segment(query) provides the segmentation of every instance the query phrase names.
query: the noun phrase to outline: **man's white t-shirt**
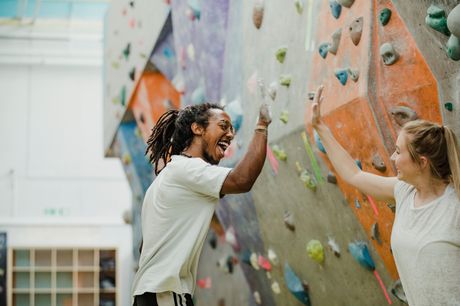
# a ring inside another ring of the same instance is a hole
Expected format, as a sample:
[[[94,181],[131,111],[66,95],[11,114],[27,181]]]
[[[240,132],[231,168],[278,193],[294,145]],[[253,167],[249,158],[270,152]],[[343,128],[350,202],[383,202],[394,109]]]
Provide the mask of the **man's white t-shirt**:
[[[420,207],[414,208],[414,198],[416,190],[412,185],[400,181],[396,184],[394,193],[396,201],[396,215],[391,237],[391,245],[396,264],[405,293],[410,306],[429,306],[440,305],[447,306],[460,305],[460,202],[454,189],[450,184],[446,189],[443,195],[435,200]]]
[[[139,262],[139,268],[134,278],[133,285],[133,296],[142,294],[146,292],[158,293],[168,291],[193,294],[195,288],[197,268],[202,247],[204,243],[215,208],[219,201],[220,191],[224,181],[231,169],[212,165],[199,158],[190,158],[177,155],[173,155],[171,160],[156,178],[147,191],[144,200],[142,210],[142,222],[143,246]]]

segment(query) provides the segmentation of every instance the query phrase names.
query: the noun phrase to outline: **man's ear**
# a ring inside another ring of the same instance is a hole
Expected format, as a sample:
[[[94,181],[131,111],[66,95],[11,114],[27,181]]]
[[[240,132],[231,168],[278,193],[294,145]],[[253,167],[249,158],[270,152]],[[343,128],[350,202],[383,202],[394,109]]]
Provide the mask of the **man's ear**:
[[[198,123],[194,122],[193,124],[192,122],[191,129],[194,135],[201,136],[203,134],[204,130],[204,128],[200,125]]]

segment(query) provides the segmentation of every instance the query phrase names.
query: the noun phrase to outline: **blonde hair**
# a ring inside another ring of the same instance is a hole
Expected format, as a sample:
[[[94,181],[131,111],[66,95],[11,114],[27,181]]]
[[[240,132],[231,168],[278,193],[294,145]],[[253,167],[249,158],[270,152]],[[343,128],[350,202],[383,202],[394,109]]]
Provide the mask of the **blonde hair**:
[[[415,162],[420,163],[420,156],[424,156],[428,159],[431,173],[433,177],[444,181],[447,183],[452,183],[459,198],[460,196],[460,152],[455,134],[448,126],[441,126],[435,123],[423,120],[414,120],[406,123],[403,127],[403,131],[409,136],[407,146],[412,158]]]

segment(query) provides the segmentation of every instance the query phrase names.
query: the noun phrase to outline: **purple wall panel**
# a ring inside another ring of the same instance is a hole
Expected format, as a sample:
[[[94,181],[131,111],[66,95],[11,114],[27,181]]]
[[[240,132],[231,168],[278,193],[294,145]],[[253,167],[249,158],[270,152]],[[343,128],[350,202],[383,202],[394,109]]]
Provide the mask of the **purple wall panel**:
[[[222,70],[225,47],[227,20],[227,16],[229,4],[229,0],[214,0],[194,1],[200,5],[201,13],[200,19],[191,20],[187,15],[187,11],[190,10],[189,1],[177,1],[171,1],[173,29],[175,48],[179,64],[179,69],[183,76],[185,87],[185,92],[182,103],[184,105],[192,104],[191,98],[194,90],[201,86],[204,87],[205,95],[207,101],[211,101],[218,102],[221,97],[221,90]],[[187,50],[191,44],[194,49],[194,59],[189,57]],[[182,68],[181,61],[185,64]]]

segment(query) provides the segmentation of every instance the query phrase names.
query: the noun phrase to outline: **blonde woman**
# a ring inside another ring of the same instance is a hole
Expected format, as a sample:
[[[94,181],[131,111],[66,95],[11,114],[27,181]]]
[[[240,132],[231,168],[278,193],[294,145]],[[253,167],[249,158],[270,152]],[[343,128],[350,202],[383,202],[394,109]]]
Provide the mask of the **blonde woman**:
[[[348,183],[361,191],[378,199],[396,203],[396,213],[391,236],[391,247],[401,281],[410,306],[460,305],[460,173],[459,150],[455,134],[450,128],[422,120],[411,121],[404,125],[396,140],[396,149],[391,158],[397,169],[397,177],[384,177],[360,170],[351,157],[337,141],[322,120],[320,110],[323,88],[321,85],[316,92],[312,107],[312,126],[318,133],[337,174]]]

